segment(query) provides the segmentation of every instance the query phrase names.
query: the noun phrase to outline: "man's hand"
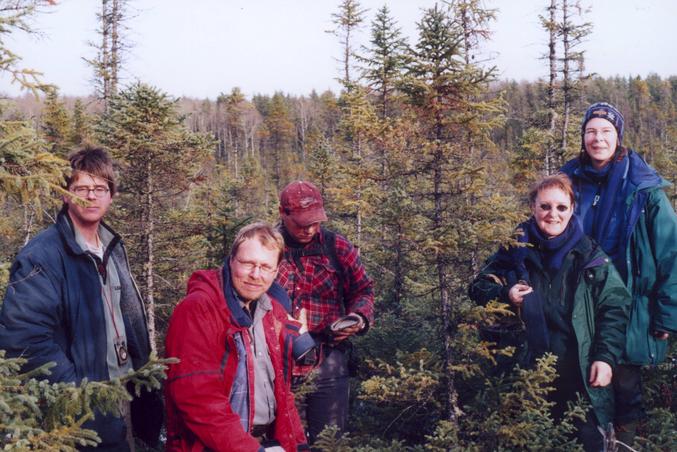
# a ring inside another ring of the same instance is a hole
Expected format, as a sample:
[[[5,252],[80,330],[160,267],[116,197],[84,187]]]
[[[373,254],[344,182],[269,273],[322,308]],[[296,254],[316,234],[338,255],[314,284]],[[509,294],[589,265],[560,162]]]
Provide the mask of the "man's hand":
[[[334,342],[340,342],[361,331],[365,326],[364,320],[361,315],[357,315],[361,321],[358,324],[333,332],[333,336]]]
[[[517,283],[509,289],[508,296],[510,300],[514,305],[519,307],[523,302],[523,298],[528,294],[533,292],[533,288],[525,284],[521,283]]]
[[[307,311],[305,308],[301,308],[299,312],[299,317],[297,320],[301,323],[301,327],[299,331],[299,334],[303,334],[307,332],[308,332],[308,328]]]
[[[608,385],[611,381],[612,375],[612,369],[610,365],[605,362],[601,361],[596,361],[592,363],[590,371],[590,375],[589,382],[591,387],[604,387]]]
[[[301,326],[299,330],[299,335],[306,333],[308,330],[307,312],[305,308],[301,308],[299,312],[299,318],[297,319],[293,318],[290,313],[289,315],[288,313],[288,319],[294,321],[300,322]]]

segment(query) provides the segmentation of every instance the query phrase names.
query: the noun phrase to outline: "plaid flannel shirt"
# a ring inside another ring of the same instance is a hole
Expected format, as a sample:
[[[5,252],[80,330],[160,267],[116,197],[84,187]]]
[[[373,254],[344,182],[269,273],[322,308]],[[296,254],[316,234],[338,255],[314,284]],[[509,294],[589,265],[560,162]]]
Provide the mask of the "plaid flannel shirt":
[[[304,256],[300,258],[302,268],[298,268],[296,263],[289,256],[289,248],[285,246],[285,259],[281,262],[277,280],[287,291],[291,300],[293,317],[298,319],[301,308],[306,308],[309,333],[321,334],[336,320],[348,313],[358,313],[366,319],[365,331],[373,323],[374,307],[373,282],[367,275],[356,248],[342,235],[336,233],[336,254],[343,271],[343,300],[339,300],[339,274],[332,264],[330,257],[323,254]],[[316,247],[324,241],[324,235],[320,232],[303,248]],[[294,374],[304,374],[310,371],[312,367],[296,366]]]

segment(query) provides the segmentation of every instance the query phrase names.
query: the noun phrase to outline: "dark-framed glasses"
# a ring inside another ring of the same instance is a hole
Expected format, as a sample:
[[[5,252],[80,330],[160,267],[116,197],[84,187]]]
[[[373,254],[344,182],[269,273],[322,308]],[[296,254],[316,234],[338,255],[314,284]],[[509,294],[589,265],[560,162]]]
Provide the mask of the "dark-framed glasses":
[[[84,198],[88,197],[90,192],[93,192],[96,198],[102,198],[106,196],[109,192],[109,188],[102,185],[98,185],[93,187],[83,186],[78,186],[72,187],[70,191],[76,195],[80,197]]]
[[[562,204],[558,204],[555,206],[552,205],[547,203],[541,203],[540,205],[539,203],[539,208],[544,211],[549,211],[553,209],[554,208],[558,211],[563,213],[568,211],[570,207],[569,205]]]

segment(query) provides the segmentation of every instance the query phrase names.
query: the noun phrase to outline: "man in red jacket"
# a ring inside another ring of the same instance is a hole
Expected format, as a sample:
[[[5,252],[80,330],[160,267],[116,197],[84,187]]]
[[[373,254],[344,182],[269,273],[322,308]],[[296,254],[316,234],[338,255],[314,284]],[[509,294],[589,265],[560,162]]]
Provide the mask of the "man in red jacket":
[[[289,301],[283,289],[274,284],[285,243],[279,233],[266,223],[254,223],[240,230],[234,242],[231,253],[221,269],[194,272],[189,281],[187,294],[172,314],[166,340],[166,356],[179,358],[181,362],[170,366],[165,391],[167,407],[167,450],[216,451],[299,450],[307,449],[305,437],[290,388],[293,357],[309,350],[303,346],[313,347],[313,342],[307,333],[299,335],[302,325],[289,318],[285,308]]]

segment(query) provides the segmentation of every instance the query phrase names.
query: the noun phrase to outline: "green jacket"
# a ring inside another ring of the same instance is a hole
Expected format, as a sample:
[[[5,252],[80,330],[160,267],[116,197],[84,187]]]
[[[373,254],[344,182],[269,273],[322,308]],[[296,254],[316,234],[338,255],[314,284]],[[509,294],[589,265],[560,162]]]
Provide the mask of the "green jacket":
[[[632,207],[634,199],[646,198],[631,236],[626,251],[627,274],[633,276],[627,278],[627,285],[633,300],[627,336],[625,361],[639,365],[660,363],[665,359],[668,341],[656,339],[652,332],[659,331],[677,334],[677,218],[664,191],[658,187],[642,192],[635,192],[626,202]]]
[[[525,262],[533,288],[546,287],[551,284],[560,287],[561,300],[544,300],[545,304],[562,301],[571,307],[570,320],[578,348],[578,357],[580,376],[600,425],[605,425],[613,420],[614,406],[612,385],[602,388],[593,388],[588,385],[590,367],[593,361],[604,361],[614,368],[623,354],[624,340],[631,298],[618,273],[604,252],[587,237],[583,237],[564,259],[562,270],[558,275],[559,281],[551,281],[544,269],[537,251],[532,249],[527,254]],[[507,295],[511,269],[506,267],[493,255],[472,284],[470,290],[471,298],[482,305],[492,299],[508,302]]]
[[[637,365],[658,364],[666,358],[667,341],[656,339],[652,332],[661,331],[677,335],[677,216],[663,189],[669,185],[635,152],[629,149],[624,187],[626,209],[623,228],[625,248],[625,268],[618,268],[632,296],[632,303],[623,362]],[[561,169],[572,178],[577,196],[580,192],[580,184],[584,183],[579,160],[575,158]]]

